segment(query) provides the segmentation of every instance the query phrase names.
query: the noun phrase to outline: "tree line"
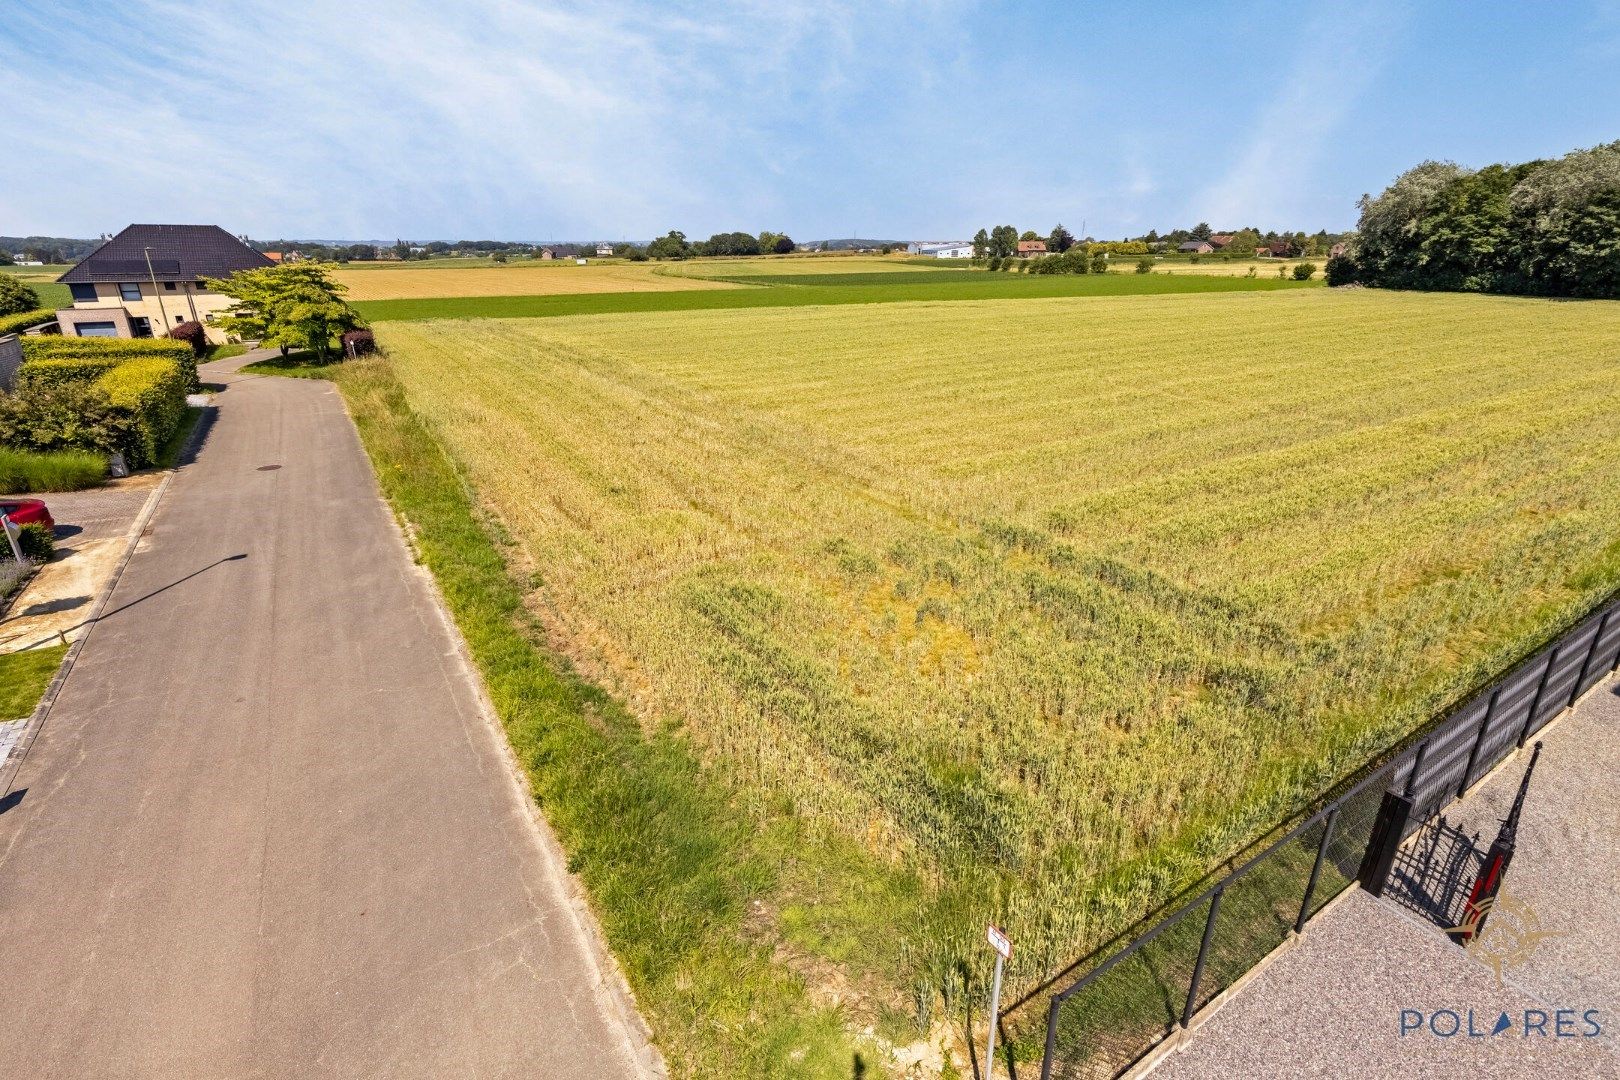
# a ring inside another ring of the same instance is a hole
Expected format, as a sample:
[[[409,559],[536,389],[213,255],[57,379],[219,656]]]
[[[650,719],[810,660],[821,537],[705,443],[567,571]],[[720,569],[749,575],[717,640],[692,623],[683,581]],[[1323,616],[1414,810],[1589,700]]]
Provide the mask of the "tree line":
[[[1089,236],[1078,238],[1060,223],[1044,236],[1033,230],[1019,231],[1009,224],[979,229],[972,241],[975,260],[1017,258],[1019,242],[1042,241],[1048,254],[1064,254],[1079,245],[1089,252],[1102,250],[1117,254],[1149,254],[1172,250],[1189,241],[1209,242],[1218,235],[1223,236],[1222,250],[1230,257],[1253,258],[1258,247],[1269,245],[1282,245],[1277,254],[1290,258],[1326,255],[1332,246],[1349,235],[1320,230],[1316,233],[1266,231],[1250,226],[1220,235],[1206,222],[1200,222],[1189,229],[1175,229],[1161,235],[1156,229],[1119,241],[1099,241]]]
[[[1426,161],[1400,175],[1381,195],[1361,198],[1358,233],[1347,257],[1329,264],[1330,284],[1357,282],[1381,287],[1620,299],[1620,140],[1553,159],[1467,169],[1450,162]]]

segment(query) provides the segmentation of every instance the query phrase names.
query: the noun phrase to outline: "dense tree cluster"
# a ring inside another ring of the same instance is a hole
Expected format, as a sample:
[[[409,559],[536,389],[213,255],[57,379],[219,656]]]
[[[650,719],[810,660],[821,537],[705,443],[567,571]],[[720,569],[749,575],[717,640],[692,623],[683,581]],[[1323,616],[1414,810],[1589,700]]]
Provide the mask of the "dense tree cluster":
[[[1556,296],[1620,298],[1620,145],[1618,141],[1555,159],[1469,170],[1448,162],[1425,162],[1401,175],[1379,196],[1362,198],[1359,228],[1349,267],[1335,268],[1337,275],[1384,287],[1514,293]]]
[[[671,230],[667,235],[652,242],[646,249],[646,255],[652,258],[674,260],[704,256],[749,256],[765,254],[788,254],[796,249],[796,243],[786,234],[765,231],[756,236],[743,232],[714,233],[707,241],[689,242],[683,232]]]

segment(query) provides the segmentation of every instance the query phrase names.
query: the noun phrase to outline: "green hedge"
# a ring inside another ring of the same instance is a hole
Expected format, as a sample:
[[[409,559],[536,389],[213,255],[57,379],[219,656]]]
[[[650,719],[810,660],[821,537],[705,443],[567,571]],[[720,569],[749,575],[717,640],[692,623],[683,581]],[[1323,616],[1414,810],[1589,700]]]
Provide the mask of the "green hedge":
[[[18,313],[0,318],[0,336],[13,334],[54,320],[56,313],[54,309],[42,308],[34,310]]]
[[[110,360],[119,361],[159,357],[174,359],[186,373],[188,392],[199,389],[194,351],[187,342],[163,338],[140,339],[90,338],[50,335],[23,339],[21,343],[25,364],[37,360]]]
[[[103,374],[95,386],[105,394],[115,416],[128,418],[128,434],[122,449],[131,468],[145,467],[156,462],[162,447],[178,428],[185,413],[188,384],[186,367],[167,357],[154,357],[122,363]]]
[[[98,378],[113,368],[126,361],[115,357],[87,358],[26,360],[18,371],[19,391],[26,393],[31,387],[52,386],[68,382],[84,382]]]

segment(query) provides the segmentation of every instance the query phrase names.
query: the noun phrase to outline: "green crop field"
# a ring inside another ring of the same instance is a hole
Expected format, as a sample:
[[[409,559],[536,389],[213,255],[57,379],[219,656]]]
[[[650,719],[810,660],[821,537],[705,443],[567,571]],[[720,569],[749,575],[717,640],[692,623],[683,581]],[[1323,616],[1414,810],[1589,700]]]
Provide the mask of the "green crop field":
[[[1620,304],[1323,290],[878,304],[388,324],[382,336],[407,409],[427,423],[493,518],[549,644],[628,706],[648,734],[679,732],[733,811],[766,835],[792,821],[794,842],[773,846],[745,928],[813,986],[835,987],[845,1008],[937,1020],[984,958],[976,938],[992,916],[1019,942],[1013,982],[1025,987],[1146,912],[1546,637],[1620,582]]]
[[[855,273],[745,274],[738,271],[708,274],[712,284],[746,284],[758,287],[656,292],[630,291],[557,295],[468,296],[363,301],[355,305],[372,323],[454,318],[526,318],[574,315],[794,307],[929,301],[1125,296],[1180,293],[1259,292],[1320,287],[1320,282],[1298,282],[1269,278],[1117,273],[1070,276],[924,268],[907,272],[869,270]]]

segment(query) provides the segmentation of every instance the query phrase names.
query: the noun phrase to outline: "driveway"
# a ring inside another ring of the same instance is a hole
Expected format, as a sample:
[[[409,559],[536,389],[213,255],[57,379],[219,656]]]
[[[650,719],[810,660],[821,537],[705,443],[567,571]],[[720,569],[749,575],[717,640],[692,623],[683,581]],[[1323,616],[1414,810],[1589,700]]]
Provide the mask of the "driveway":
[[[241,359],[204,370],[218,384],[217,416],[197,459],[176,474],[0,808],[0,1077],[632,1076],[657,1068],[542,825],[537,825],[423,574],[411,561],[336,391],[324,382],[236,375]]]

